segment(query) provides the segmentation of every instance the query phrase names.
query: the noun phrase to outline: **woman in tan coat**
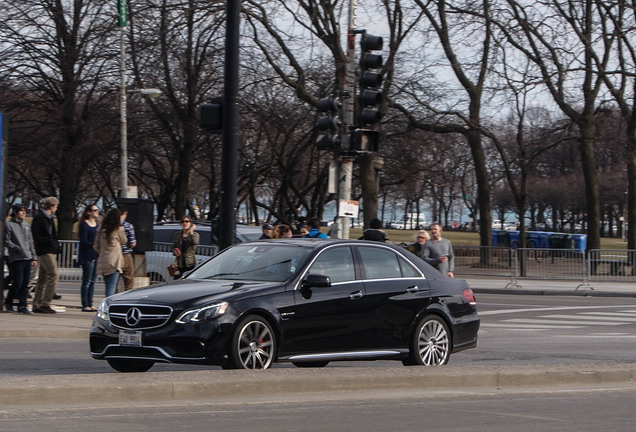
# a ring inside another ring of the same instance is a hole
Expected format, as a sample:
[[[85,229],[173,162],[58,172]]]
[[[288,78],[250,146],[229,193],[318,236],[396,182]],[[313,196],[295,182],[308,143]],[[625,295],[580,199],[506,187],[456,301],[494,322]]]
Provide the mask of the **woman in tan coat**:
[[[121,221],[121,211],[115,208],[110,210],[106,215],[103,220],[93,247],[99,254],[96,265],[96,273],[103,275],[105,286],[105,297],[113,295],[118,282],[119,274],[122,270],[123,259],[122,252],[122,245],[126,244],[127,240]]]

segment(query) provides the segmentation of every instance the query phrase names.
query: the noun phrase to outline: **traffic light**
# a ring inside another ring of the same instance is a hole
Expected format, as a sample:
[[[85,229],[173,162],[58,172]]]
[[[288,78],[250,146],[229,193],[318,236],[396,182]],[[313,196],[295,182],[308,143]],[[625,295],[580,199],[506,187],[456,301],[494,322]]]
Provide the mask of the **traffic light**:
[[[204,104],[200,106],[200,112],[199,123],[202,128],[214,133],[221,133],[223,129],[223,119],[222,98],[212,98],[210,103]]]
[[[353,131],[351,143],[352,150],[356,151],[367,152],[378,152],[379,132],[377,131],[361,129],[357,129]]]
[[[339,133],[341,123],[339,118],[340,112],[340,102],[334,97],[329,95],[329,97],[318,100],[318,110],[326,114],[317,120],[316,129],[321,133],[318,137],[316,142],[318,150],[339,150],[341,141]]]
[[[382,76],[380,70],[383,63],[382,55],[373,53],[370,51],[377,51],[382,49],[383,43],[382,37],[370,35],[362,32],[361,43],[359,89],[358,102],[359,100],[359,110],[358,121],[361,126],[376,124],[381,120],[382,114],[379,110],[382,100],[382,94],[380,90],[382,82]]]

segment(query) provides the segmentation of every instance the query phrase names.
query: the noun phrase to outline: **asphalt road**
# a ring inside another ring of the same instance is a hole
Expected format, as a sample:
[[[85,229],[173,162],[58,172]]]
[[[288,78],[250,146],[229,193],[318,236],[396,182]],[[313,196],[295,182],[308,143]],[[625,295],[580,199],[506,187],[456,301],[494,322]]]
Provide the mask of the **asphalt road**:
[[[636,361],[636,299],[626,298],[537,296],[482,294],[478,296],[478,305],[482,321],[477,348],[454,354],[449,364],[461,366],[564,364],[593,363],[627,363]],[[13,338],[3,339],[0,345],[0,376],[68,375],[114,373],[105,361],[95,361],[89,356],[88,338],[82,339]],[[401,362],[385,361],[371,362],[339,362],[330,364],[328,368],[357,367],[364,366],[375,367],[402,368]],[[189,365],[157,364],[150,370],[154,372],[165,371],[221,370],[217,367]],[[296,368],[290,364],[276,364],[274,368]]]
[[[282,363],[270,371],[224,371],[214,367],[159,364],[143,374],[120,374],[112,371],[106,362],[90,359],[83,327],[90,323],[90,316],[71,310],[54,317],[36,317],[41,331],[69,333],[68,337],[4,337],[0,344],[0,431],[33,430],[110,430],[115,429],[156,430],[192,429],[237,430],[257,429],[266,431],[379,430],[407,431],[420,429],[452,431],[484,430],[495,431],[582,431],[603,429],[633,431],[631,421],[636,385],[636,325],[636,298],[490,294],[480,293],[477,300],[482,320],[478,348],[455,354],[444,368],[403,367],[398,361],[334,363],[323,369],[300,369]],[[4,314],[3,323],[18,330],[21,316]]]
[[[38,406],[26,408],[0,408],[0,431],[75,431],[110,432],[114,430],[159,431],[192,430],[282,432],[288,431],[319,432],[329,431],[348,432],[371,431],[411,432],[419,430],[465,432],[483,431],[498,432],[537,432],[596,431],[633,432],[633,402],[636,395],[636,387],[632,384],[619,386],[589,386],[572,388],[552,387],[507,390],[496,388],[455,390],[352,392],[333,392],[309,394],[277,395],[262,394],[225,400],[186,400],[170,402],[133,402],[102,404],[76,404],[72,406]]]

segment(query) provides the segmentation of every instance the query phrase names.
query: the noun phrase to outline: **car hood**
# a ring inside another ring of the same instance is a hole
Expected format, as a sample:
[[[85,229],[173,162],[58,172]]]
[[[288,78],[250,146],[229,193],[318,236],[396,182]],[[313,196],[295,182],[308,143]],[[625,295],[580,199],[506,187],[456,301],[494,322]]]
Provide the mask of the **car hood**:
[[[282,283],[265,282],[217,280],[189,280],[185,279],[163,284],[154,285],[125,292],[112,296],[111,301],[119,303],[131,303],[164,304],[174,306],[181,305],[194,306],[208,302],[213,299],[223,300],[252,294],[256,291],[260,291],[269,288],[280,287]]]

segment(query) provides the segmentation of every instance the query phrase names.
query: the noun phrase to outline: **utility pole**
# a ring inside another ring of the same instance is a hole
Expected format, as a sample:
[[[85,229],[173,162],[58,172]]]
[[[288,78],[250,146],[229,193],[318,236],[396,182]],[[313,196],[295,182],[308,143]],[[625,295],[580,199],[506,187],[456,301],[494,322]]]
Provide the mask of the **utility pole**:
[[[225,54],[224,87],[223,103],[222,150],[221,206],[220,216],[219,249],[221,250],[234,244],[236,235],[236,213],[238,170],[238,123],[239,63],[239,32],[241,0],[226,0],[226,31]]]
[[[338,178],[338,207],[340,211],[341,201],[347,201],[351,200],[351,189],[353,174],[353,156],[348,150],[350,147],[351,129],[354,124],[354,112],[355,106],[354,102],[355,92],[355,40],[357,0],[349,0],[349,10],[347,40],[346,62],[343,93],[341,134],[342,140],[341,144],[344,151],[340,155],[340,160]],[[339,216],[337,220],[338,228],[338,238],[343,239],[349,239],[349,233],[350,221],[348,215],[341,215],[338,211]]]

